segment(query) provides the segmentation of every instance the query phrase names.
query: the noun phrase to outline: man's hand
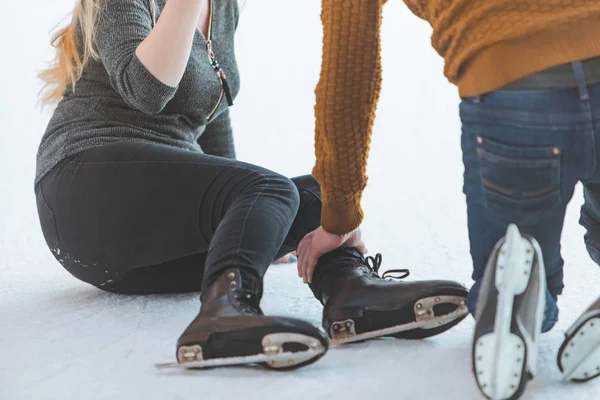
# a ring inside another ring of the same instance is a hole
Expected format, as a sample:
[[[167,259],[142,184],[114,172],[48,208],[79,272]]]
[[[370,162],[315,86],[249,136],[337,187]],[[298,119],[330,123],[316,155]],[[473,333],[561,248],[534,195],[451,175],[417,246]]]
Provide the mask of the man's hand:
[[[332,234],[320,227],[305,236],[300,243],[297,250],[298,262],[298,276],[303,278],[304,283],[311,283],[314,270],[320,257],[342,246],[355,248],[362,253],[367,253],[367,249],[361,237],[361,232],[359,228],[353,232],[343,236]]]

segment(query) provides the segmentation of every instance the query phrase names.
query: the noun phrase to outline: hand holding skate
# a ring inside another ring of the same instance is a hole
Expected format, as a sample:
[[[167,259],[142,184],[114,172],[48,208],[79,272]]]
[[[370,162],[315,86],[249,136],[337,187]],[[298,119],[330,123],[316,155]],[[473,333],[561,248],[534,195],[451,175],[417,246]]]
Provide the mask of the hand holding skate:
[[[298,276],[303,279],[303,283],[311,283],[314,270],[319,259],[324,255],[342,246],[356,248],[360,253],[367,254],[367,249],[362,237],[360,228],[348,234],[340,236],[328,232],[322,227],[319,228],[305,236],[298,246],[297,255],[298,253]]]

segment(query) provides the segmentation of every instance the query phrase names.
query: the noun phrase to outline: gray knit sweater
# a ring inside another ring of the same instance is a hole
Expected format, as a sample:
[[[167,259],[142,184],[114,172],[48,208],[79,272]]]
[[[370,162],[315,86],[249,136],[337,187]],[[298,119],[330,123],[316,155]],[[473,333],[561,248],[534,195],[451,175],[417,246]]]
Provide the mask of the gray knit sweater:
[[[82,77],[73,90],[70,86],[54,112],[38,149],[35,185],[48,172],[63,160],[82,151],[117,141],[128,141],[164,144],[187,150],[234,158],[232,133],[227,101],[222,94],[222,84],[209,59],[204,36],[196,30],[190,58],[184,75],[178,87],[171,87],[162,83],[147,70],[135,55],[136,48],[154,28],[149,0],[104,0],[94,43],[101,59],[91,61],[84,69]],[[213,0],[211,39],[213,50],[219,63],[226,74],[231,93],[234,99],[239,89],[239,75],[234,54],[234,36],[239,14],[237,0]],[[167,0],[158,0],[159,15]]]

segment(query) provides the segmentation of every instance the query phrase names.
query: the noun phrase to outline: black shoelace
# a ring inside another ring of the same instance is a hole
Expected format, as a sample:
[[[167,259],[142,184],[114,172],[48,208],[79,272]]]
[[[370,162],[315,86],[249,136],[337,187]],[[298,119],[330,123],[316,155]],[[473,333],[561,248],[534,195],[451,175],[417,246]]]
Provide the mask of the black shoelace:
[[[410,270],[406,269],[397,269],[389,270],[385,272],[380,277],[379,270],[382,264],[382,256],[379,252],[374,257],[370,256],[366,257],[365,262],[368,268],[374,275],[383,279],[400,280],[404,279],[410,275]]]

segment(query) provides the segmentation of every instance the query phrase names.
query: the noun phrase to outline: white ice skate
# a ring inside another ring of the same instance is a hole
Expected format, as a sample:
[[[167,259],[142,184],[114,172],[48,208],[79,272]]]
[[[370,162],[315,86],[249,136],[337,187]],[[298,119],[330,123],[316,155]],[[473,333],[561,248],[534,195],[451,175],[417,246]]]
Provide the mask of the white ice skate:
[[[504,239],[500,240],[489,259],[482,283],[477,310],[475,333],[472,351],[474,373],[481,392],[488,398],[495,400],[517,399],[523,393],[526,384],[536,373],[538,342],[542,326],[545,304],[545,293],[546,289],[545,270],[542,253],[536,240],[531,237],[523,237],[516,226],[511,224]]]
[[[600,376],[600,299],[599,297],[574,324],[565,334],[566,337],[559,351],[557,360],[559,368],[563,373],[564,379],[568,381],[579,382],[584,382]]]

